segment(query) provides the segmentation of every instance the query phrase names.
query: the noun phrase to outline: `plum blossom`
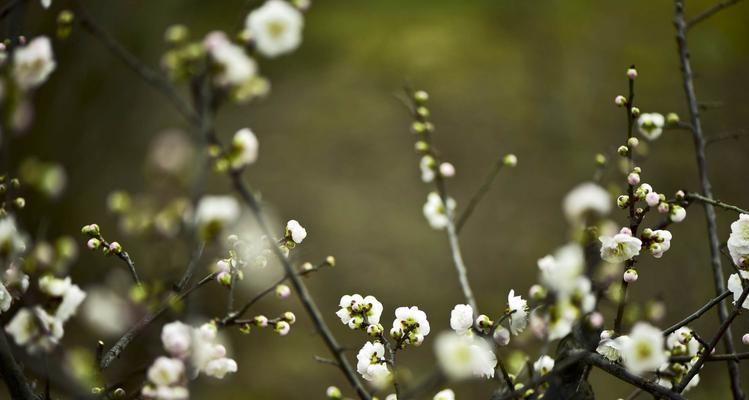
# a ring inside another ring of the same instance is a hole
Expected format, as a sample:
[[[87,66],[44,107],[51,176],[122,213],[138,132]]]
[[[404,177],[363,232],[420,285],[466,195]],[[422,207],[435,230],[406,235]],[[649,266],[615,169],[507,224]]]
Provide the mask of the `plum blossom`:
[[[254,60],[247,55],[242,47],[231,42],[224,32],[215,31],[208,34],[205,38],[203,43],[207,52],[217,67],[214,77],[214,82],[219,86],[225,87],[230,86],[239,86],[247,82],[257,74],[257,66]]]
[[[419,164],[421,172],[421,178],[424,183],[429,183],[434,181],[436,175],[434,167],[435,167],[435,161],[433,157],[429,155],[424,155],[420,160]]]
[[[584,256],[582,247],[575,243],[571,243],[556,250],[553,255],[548,255],[538,260],[537,264],[541,273],[540,281],[546,287],[562,295],[568,294],[574,289],[577,284],[577,279],[583,271],[584,261]]]
[[[610,212],[612,205],[612,199],[608,192],[600,186],[591,182],[585,182],[572,189],[565,197],[563,203],[563,210],[569,222],[574,223],[578,223],[583,222],[584,217],[591,213],[598,216],[604,216]]]
[[[451,389],[444,389],[434,395],[433,400],[455,400],[455,394],[453,390]]]
[[[538,360],[534,362],[533,367],[536,372],[541,375],[545,375],[551,372],[555,364],[555,360],[547,355],[542,355]]]
[[[630,340],[624,342],[621,351],[623,362],[627,369],[636,374],[640,374],[647,371],[655,371],[669,360],[664,350],[664,340],[662,331],[645,322],[639,322],[633,328],[629,336]]]
[[[666,347],[671,351],[672,355],[684,355],[692,357],[697,355],[700,349],[700,343],[694,336],[693,330],[687,327],[681,327],[667,336],[666,341]]]
[[[178,359],[168,358],[163,356],[156,359],[147,372],[147,376],[149,381],[159,386],[168,386],[178,382],[183,375],[185,370],[183,362]]]
[[[5,312],[9,309],[13,301],[12,296],[2,282],[0,280],[0,313]]]
[[[33,308],[23,308],[18,311],[10,322],[6,325],[5,330],[14,340],[18,346],[25,346],[30,353],[34,354],[43,351],[47,352],[52,350],[63,336],[64,333],[62,323],[53,316],[48,313],[42,308],[37,306]]]
[[[427,314],[415,306],[409,307],[398,307],[395,311],[396,318],[393,322],[393,327],[391,331],[391,336],[401,339],[405,335],[404,343],[416,345],[420,345],[424,339],[430,332],[430,325],[427,319]]]
[[[741,276],[737,273],[731,274],[728,280],[727,286],[728,290],[732,292],[733,296],[734,302],[738,302],[739,301],[744,290],[742,283],[742,279],[749,279],[749,272],[741,271]],[[749,309],[749,295],[744,301],[742,305],[743,308]]]
[[[626,335],[619,336],[615,338],[611,338],[611,331],[604,331],[601,336],[602,337],[596,350],[596,352],[602,355],[612,362],[622,361],[622,351],[628,344],[631,339]]]
[[[197,328],[193,328],[190,359],[192,365],[197,371],[216,378],[221,379],[228,373],[232,373],[238,370],[236,362],[232,359],[225,357],[226,351],[224,346],[216,343],[217,329],[215,325],[211,323],[206,323]]]
[[[672,234],[666,230],[654,230],[650,236],[651,242],[648,247],[652,255],[656,258],[661,258],[666,251],[670,249],[670,242],[672,238]]]
[[[727,247],[735,265],[741,268],[749,268],[749,214],[740,214],[739,219],[735,221],[731,224],[731,233],[727,242]]]
[[[0,255],[14,256],[26,250],[26,241],[22,233],[18,229],[15,220],[12,216],[7,216],[0,219]]]
[[[669,214],[669,218],[672,222],[677,223],[682,222],[686,217],[686,209],[678,205],[673,205],[670,207]]]
[[[108,336],[113,336],[122,333],[132,324],[134,315],[129,308],[128,302],[123,298],[112,290],[104,287],[96,287],[87,290],[87,296],[86,300],[82,305],[82,316],[87,323],[98,332]]]
[[[606,236],[600,236],[601,248],[600,253],[603,260],[610,263],[619,263],[631,259],[639,254],[642,243],[640,239],[632,236],[631,231],[627,228],[623,228],[620,232],[612,237]]]
[[[18,47],[15,51],[13,57],[13,74],[16,81],[21,88],[25,90],[31,89],[37,87],[46,81],[49,76],[54,70],[56,66],[50,40],[45,36],[40,36],[30,41],[27,45]]]
[[[347,325],[352,329],[358,329],[365,325],[369,326],[379,324],[381,315],[383,310],[383,306],[375,297],[371,295],[364,297],[358,294],[352,295],[345,295],[340,299],[339,306],[341,307],[336,313],[343,323]]]
[[[658,138],[662,134],[665,123],[665,119],[663,115],[658,113],[644,113],[639,116],[637,123],[639,131],[646,139],[653,141]]]
[[[189,353],[192,340],[192,328],[189,326],[179,321],[176,321],[166,324],[162,327],[161,338],[162,344],[164,348],[170,355],[181,358],[186,357]]]
[[[268,57],[275,57],[293,51],[300,45],[303,36],[301,36],[304,20],[301,12],[286,1],[280,0],[268,0],[265,4],[250,13],[247,17],[245,23],[246,29],[255,43],[259,52]]]
[[[457,333],[462,335],[469,333],[473,325],[473,310],[471,306],[466,304],[457,304],[451,312],[450,323],[451,328]]]
[[[60,323],[64,323],[76,313],[78,308],[86,297],[86,293],[78,286],[73,284],[72,283],[62,296],[62,300],[56,310],[54,316]]]
[[[233,169],[237,170],[254,163],[257,160],[259,144],[258,140],[254,133],[248,128],[244,128],[239,130],[235,133],[232,141],[231,158],[231,165]]]
[[[232,196],[212,195],[206,195],[201,198],[197,206],[195,221],[208,237],[213,237],[222,229],[226,226],[234,222],[240,216],[241,210],[240,206],[236,199]]]
[[[430,192],[426,202],[423,207],[423,213],[432,228],[437,230],[441,230],[446,228],[449,222],[447,212],[439,194],[435,192]],[[449,196],[447,199],[447,208],[451,215],[456,207],[456,201]]]
[[[298,221],[294,220],[288,220],[286,227],[286,236],[291,238],[296,244],[301,244],[304,239],[306,238],[307,234],[306,230]]]
[[[357,355],[357,370],[365,380],[375,383],[377,386],[389,380],[390,376],[390,371],[388,368],[385,357],[385,349],[383,344],[379,342],[366,342]]]
[[[435,342],[435,350],[437,359],[440,366],[446,375],[452,379],[459,380],[474,377],[482,377],[489,378],[493,377],[497,363],[496,356],[487,341],[476,336],[459,335],[453,332],[444,332],[439,335]]]
[[[508,303],[507,310],[510,321],[510,330],[513,335],[518,335],[524,331],[528,322],[528,308],[527,301],[520,296],[514,296],[514,290],[511,290],[508,295]]]

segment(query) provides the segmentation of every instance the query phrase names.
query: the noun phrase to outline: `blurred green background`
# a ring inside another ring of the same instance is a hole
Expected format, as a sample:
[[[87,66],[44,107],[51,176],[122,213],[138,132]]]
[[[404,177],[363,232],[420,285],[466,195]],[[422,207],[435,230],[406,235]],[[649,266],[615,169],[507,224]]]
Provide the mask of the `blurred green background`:
[[[626,90],[625,68],[637,64],[637,103],[643,111],[686,113],[672,24],[673,4],[668,0],[605,1],[362,1],[322,0],[314,2],[305,22],[303,46],[295,53],[275,60],[260,60],[261,71],[273,83],[270,97],[247,105],[226,107],[217,119],[221,137],[227,138],[241,127],[250,126],[260,139],[260,159],[244,176],[275,210],[280,222],[295,217],[308,229],[309,237],[297,252],[297,260],[317,262],[332,253],[339,261],[335,269],[317,273],[307,281],[328,321],[353,358],[366,337],[345,330],[334,315],[341,294],[373,294],[385,304],[384,324],[389,325],[396,306],[417,305],[428,313],[434,334],[449,327],[449,310],[462,299],[443,232],[430,230],[420,211],[429,189],[420,182],[409,117],[395,96],[406,82],[429,91],[438,147],[458,170],[448,190],[464,206],[496,158],[511,151],[520,157],[517,169],[504,171],[461,235],[465,259],[481,310],[502,311],[510,288],[525,293],[537,276],[536,260],[568,241],[568,227],[561,213],[561,199],[575,184],[592,178],[596,152],[610,153],[624,140],[625,121],[612,99]],[[44,222],[48,236],[77,235],[81,225],[98,221],[107,235],[123,243],[147,279],[175,279],[189,254],[186,246],[118,234],[116,218],[106,212],[106,195],[114,189],[167,194],[163,180],[144,167],[154,136],[167,128],[186,129],[192,141],[198,138],[161,95],[143,83],[92,38],[77,28],[69,40],[53,44],[59,63],[49,82],[36,93],[34,126],[13,142],[13,165],[30,155],[65,165],[69,177],[65,195],[53,202],[31,198],[21,220],[29,232]],[[192,384],[196,400],[214,396],[229,399],[321,398],[331,383],[354,395],[335,368],[314,362],[313,355],[329,356],[295,298],[286,300],[266,299],[253,311],[273,315],[292,309],[300,319],[286,338],[256,329],[249,337],[231,333],[231,353],[239,362],[239,372],[222,381],[202,378]],[[699,99],[723,104],[703,114],[709,137],[746,128],[745,110],[749,104],[749,6],[740,3],[689,33]],[[91,13],[130,50],[155,68],[165,47],[161,39],[166,26],[184,22],[198,38],[214,28],[233,32],[243,20],[248,4],[242,1],[124,0],[90,3]],[[663,328],[697,308],[713,295],[702,209],[691,206],[686,222],[673,227],[673,247],[660,263],[645,259],[631,298],[642,302],[659,296],[669,305]],[[668,131],[649,147],[643,178],[661,192],[698,188],[691,137],[686,132]],[[715,142],[708,150],[709,167],[718,198],[749,207],[747,179],[749,139]],[[122,268],[116,261],[83,251],[71,274],[85,288],[103,281],[112,270]],[[111,379],[161,354],[158,343],[159,326],[154,326],[110,372]],[[725,398],[729,393],[723,365],[709,365],[691,399]],[[418,378],[433,369],[432,335],[421,348],[407,350],[398,360]],[[55,12],[44,12],[31,1],[24,30],[29,36],[54,32]],[[191,309],[207,317],[223,311],[224,290],[214,288],[190,301]],[[594,370],[591,379],[600,399],[625,397],[631,390]],[[68,324],[65,342],[93,348],[97,337],[79,319]],[[495,383],[468,382],[451,385],[461,399],[487,398]],[[222,176],[210,175],[209,193],[229,193],[229,181]],[[704,336],[712,336],[716,318],[712,312],[694,327]],[[733,215],[719,211],[721,240],[726,241]],[[691,15],[715,1],[688,1]],[[240,290],[239,299],[250,298],[261,284]],[[245,277],[250,281],[267,282],[271,271]],[[749,330],[746,317],[733,330],[738,337]],[[530,340],[521,347],[536,355],[537,344]],[[220,253],[210,251],[202,267]],[[55,0],[54,11],[65,5]]]

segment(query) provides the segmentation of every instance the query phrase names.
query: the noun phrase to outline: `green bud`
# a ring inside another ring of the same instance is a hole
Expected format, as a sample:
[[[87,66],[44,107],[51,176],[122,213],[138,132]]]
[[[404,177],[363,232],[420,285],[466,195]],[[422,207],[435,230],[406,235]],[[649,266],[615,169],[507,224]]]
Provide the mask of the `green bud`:
[[[667,123],[667,124],[672,125],[679,123],[680,119],[678,115],[678,114],[671,112],[672,113],[668,113],[666,117]]]
[[[418,103],[422,104],[426,102],[429,98],[429,96],[427,92],[422,90],[419,90],[414,93],[414,100]]]
[[[168,27],[165,33],[164,38],[167,43],[171,45],[176,45],[181,43],[187,40],[189,36],[189,31],[186,25],[178,24]]]
[[[517,165],[518,161],[517,156],[513,154],[508,154],[503,157],[503,165],[509,167],[514,167]]]
[[[331,256],[326,257],[326,261],[325,259],[326,264],[332,267],[335,267],[336,265],[336,261],[335,257],[331,255]]]
[[[622,145],[617,149],[617,153],[621,156],[623,157],[627,156],[629,152],[629,148],[626,146]]]
[[[25,207],[26,203],[25,199],[21,197],[19,197],[14,200],[14,204],[17,209],[22,209]]]
[[[251,325],[247,323],[246,323],[242,325],[241,325],[239,329],[240,333],[245,334],[249,334],[251,331]]]
[[[415,144],[415,150],[419,153],[426,153],[429,149],[429,144],[424,141],[417,141]]]
[[[430,113],[428,109],[429,108],[423,107],[425,106],[421,106],[416,109],[416,114],[422,118],[426,118],[429,117]]]
[[[605,155],[598,153],[595,157],[595,161],[596,165],[600,166],[604,166],[605,165],[607,160],[606,159]]]

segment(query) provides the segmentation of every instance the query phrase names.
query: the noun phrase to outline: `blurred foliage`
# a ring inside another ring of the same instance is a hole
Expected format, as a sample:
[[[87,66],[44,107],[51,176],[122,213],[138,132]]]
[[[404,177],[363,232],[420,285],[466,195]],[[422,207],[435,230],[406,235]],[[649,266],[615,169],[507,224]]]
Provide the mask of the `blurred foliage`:
[[[266,100],[223,110],[218,119],[220,135],[224,138],[249,125],[260,138],[260,159],[245,176],[282,219],[298,218],[311,234],[299,251],[299,261],[318,262],[333,253],[338,265],[307,280],[332,328],[347,347],[358,348],[365,338],[340,327],[334,313],[340,295],[356,292],[377,295],[389,316],[398,305],[417,305],[428,313],[435,332],[448,327],[449,309],[462,300],[443,233],[430,230],[420,211],[428,190],[421,183],[408,129],[409,117],[394,95],[407,83],[430,91],[438,146],[458,170],[449,191],[464,206],[497,156],[512,151],[521,159],[518,168],[503,173],[462,233],[464,255],[481,309],[500,310],[511,287],[524,293],[537,277],[536,260],[567,240],[568,229],[559,209],[562,197],[573,185],[592,177],[596,152],[612,153],[626,135],[624,121],[612,98],[626,89],[625,68],[632,63],[638,66],[637,102],[643,111],[686,113],[672,26],[673,3],[669,1],[634,0],[625,2],[380,0],[370,1],[318,0],[307,15],[303,46],[295,54],[259,64],[273,86]],[[44,231],[51,238],[76,234],[82,225],[95,221],[114,236],[119,218],[107,212],[107,195],[114,190],[154,194],[161,204],[187,194],[183,188],[145,166],[157,132],[188,126],[159,94],[139,80],[95,40],[75,26],[68,40],[54,43],[59,68],[36,94],[35,122],[29,132],[13,140],[12,163],[16,171],[28,157],[66,167],[67,189],[52,201],[31,193],[21,219],[28,232]],[[330,383],[352,393],[335,368],[314,362],[313,355],[328,356],[296,300],[265,299],[255,310],[272,316],[291,308],[300,320],[287,338],[259,330],[246,337],[232,332],[230,353],[236,355],[240,372],[223,381],[200,379],[193,398],[219,396],[224,399],[321,398]],[[741,4],[692,30],[690,40],[700,99],[723,105],[704,114],[708,136],[747,128],[743,112],[749,104],[749,6]],[[245,14],[241,11],[257,1],[126,0],[88,3],[103,25],[145,62],[156,67],[163,51],[162,34],[172,23],[185,23],[199,36],[213,29],[236,30]],[[657,264],[645,259],[630,297],[642,303],[658,298],[666,301],[668,314],[661,326],[681,318],[713,295],[701,209],[692,206],[686,222],[673,228],[673,249]],[[644,180],[666,193],[698,187],[691,140],[686,132],[670,131],[649,146],[651,157],[643,164]],[[747,207],[749,199],[746,182],[748,137],[716,143],[709,146],[709,166],[718,198]],[[190,254],[189,242],[142,240],[117,234],[146,279],[176,279]],[[122,265],[83,251],[71,274],[86,289]],[[155,325],[110,372],[113,377],[137,367],[160,354]],[[690,399],[722,398],[729,391],[723,365],[711,365]],[[429,337],[423,347],[405,352],[398,360],[417,378],[434,368]],[[56,12],[44,12],[30,2],[24,33],[54,32]],[[195,314],[222,313],[224,294],[215,287],[187,304]],[[594,371],[591,380],[599,398],[624,397],[628,387]],[[93,349],[96,342],[80,319],[72,321],[65,342]],[[492,382],[455,384],[459,398],[485,398]],[[212,174],[207,181],[211,193],[229,192],[228,179]],[[715,327],[715,314],[694,326],[708,336]],[[724,241],[732,215],[720,211],[720,232]],[[279,271],[270,271],[252,283],[257,291]],[[690,14],[714,2],[702,0],[688,3]],[[239,299],[251,298],[253,288],[240,291]],[[743,320],[734,332],[746,332],[749,325]]]

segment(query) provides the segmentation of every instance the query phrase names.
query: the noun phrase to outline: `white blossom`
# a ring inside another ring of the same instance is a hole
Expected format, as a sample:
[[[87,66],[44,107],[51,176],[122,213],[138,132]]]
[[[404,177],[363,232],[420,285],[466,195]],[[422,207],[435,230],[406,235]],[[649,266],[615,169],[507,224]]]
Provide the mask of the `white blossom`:
[[[128,329],[133,322],[133,314],[129,308],[128,302],[112,290],[104,287],[96,287],[87,290],[87,295],[86,300],[82,305],[82,317],[88,324],[98,332],[108,336],[113,336],[121,333]]]
[[[352,329],[359,329],[364,324],[371,326],[379,324],[380,318],[383,310],[383,306],[375,297],[370,295],[363,297],[357,293],[353,295],[345,295],[340,299],[339,306],[341,307],[336,313],[343,323],[348,325]]]
[[[497,362],[496,357],[487,341],[476,336],[459,335],[453,332],[444,332],[439,335],[435,342],[435,348],[436,356],[441,368],[449,378],[457,380],[474,377],[482,377],[489,378],[493,377]]]
[[[209,361],[204,367],[203,371],[206,375],[214,377],[218,379],[223,379],[227,373],[233,373],[237,372],[238,368],[236,361],[232,359],[223,357]]]
[[[444,389],[434,395],[433,400],[455,400],[455,394],[453,390],[451,389]]]
[[[637,123],[639,131],[646,139],[653,141],[658,138],[662,134],[665,123],[665,120],[664,116],[658,113],[644,113],[639,116]]]
[[[184,374],[185,369],[183,360],[165,357],[158,357],[147,371],[147,376],[150,382],[158,386],[169,386],[178,382]]]
[[[672,238],[672,234],[666,230],[654,230],[650,238],[654,241],[649,245],[649,249],[652,255],[656,258],[661,258],[666,251],[670,249],[670,243]]]
[[[466,304],[457,304],[451,312],[450,323],[451,328],[457,333],[462,335],[463,334],[469,333],[473,325],[473,310],[471,306]]]
[[[693,331],[687,327],[680,327],[680,328],[668,335],[666,339],[666,345],[669,350],[671,350],[672,354],[677,353],[680,355],[684,355],[692,357],[696,355],[700,349],[700,343],[694,336]]]
[[[215,325],[211,323],[207,323],[193,329],[192,336],[190,360],[196,371],[220,379],[224,377],[227,372],[237,372],[237,366],[235,361],[226,357],[226,350],[224,346],[216,343],[217,335],[217,329]]]
[[[189,353],[192,340],[192,328],[189,326],[179,321],[176,321],[166,324],[162,327],[161,338],[162,344],[164,348],[170,355],[181,358],[186,357]]]
[[[298,221],[294,220],[288,220],[286,227],[287,236],[290,236],[293,241],[298,244],[302,243],[302,241],[306,238],[307,234],[306,230]]]
[[[622,351],[628,344],[631,339],[626,334],[615,338],[606,337],[602,338],[596,350],[596,352],[602,355],[613,362],[619,362],[622,358]]]
[[[548,255],[538,260],[537,264],[541,273],[541,283],[546,287],[556,292],[560,295],[565,295],[571,292],[577,284],[577,279],[583,271],[584,265],[584,256],[582,247],[575,243],[571,243],[556,250],[553,255]]]
[[[219,229],[235,221],[240,215],[241,211],[240,206],[236,199],[232,196],[210,195],[206,195],[201,198],[198,204],[195,218],[196,222],[199,226],[208,227],[211,229]]]
[[[555,360],[547,355],[542,355],[538,360],[534,362],[533,367],[536,372],[540,375],[545,375],[551,372],[555,364]]]
[[[236,132],[232,141],[232,151],[231,164],[233,169],[240,169],[255,162],[258,156],[259,143],[257,138],[253,132],[248,128],[243,128]]]
[[[429,155],[424,155],[420,160],[419,164],[421,172],[421,178],[424,183],[429,183],[434,181],[436,175],[435,170],[435,161],[433,157]]]
[[[13,301],[12,296],[0,280],[0,313],[6,312],[10,307]]]
[[[207,51],[217,68],[214,78],[215,83],[220,86],[238,86],[244,84],[256,75],[257,71],[257,67],[255,61],[246,54],[243,48],[231,42],[223,32],[215,31],[208,34],[204,40],[204,45]]]
[[[600,253],[603,260],[610,263],[620,263],[633,258],[639,254],[642,243],[640,239],[632,236],[631,233],[625,231],[626,228],[612,237],[606,236],[600,236],[601,248]]]
[[[145,385],[141,392],[146,399],[161,400],[187,400],[189,397],[189,393],[188,389],[182,386],[159,386]]]
[[[727,247],[735,265],[744,268],[749,267],[749,214],[740,214],[739,219],[735,221],[731,224],[731,233],[727,242]],[[742,266],[742,257],[744,261]]]
[[[268,0],[264,5],[253,11],[246,18],[245,26],[260,53],[268,57],[275,57],[295,50],[301,43],[304,20],[301,12],[286,1],[280,0]]]
[[[27,90],[38,86],[45,82],[56,66],[50,40],[45,36],[40,36],[30,41],[27,45],[18,47],[15,51],[13,57],[13,74],[16,81],[22,89]]]
[[[662,331],[647,323],[639,322],[633,328],[629,336],[630,340],[624,342],[621,351],[623,362],[626,368],[637,375],[647,371],[655,371],[663,364],[667,362],[668,358],[664,350],[664,340]]]
[[[448,216],[445,207],[439,194],[435,192],[430,192],[426,202],[423,207],[423,213],[430,225],[434,229],[441,230],[446,228],[448,224]],[[456,201],[448,196],[447,201],[447,206],[451,215],[456,206]]]
[[[62,323],[39,306],[32,308],[24,308],[19,310],[5,328],[6,332],[11,335],[18,346],[25,346],[30,353],[37,353],[41,351],[51,351],[58,343],[64,333]]]
[[[670,209],[669,214],[669,218],[672,222],[677,223],[682,222],[686,217],[686,209],[682,207],[677,205],[673,205]]]
[[[739,301],[744,289],[742,285],[742,277],[745,279],[749,279],[749,272],[741,271],[741,276],[737,273],[731,274],[728,280],[727,286],[728,290],[732,292],[733,296],[734,303]],[[749,295],[742,304],[743,308],[749,309]]]
[[[84,300],[87,294],[76,285],[70,285],[63,295],[62,300],[55,313],[55,318],[62,323],[64,323],[77,312],[77,309]]]
[[[430,325],[427,319],[427,314],[415,306],[409,307],[398,307],[395,311],[396,318],[393,322],[393,327],[391,333],[399,337],[405,334],[406,336],[405,342],[410,344],[419,345],[423,342],[425,336],[430,333]]]
[[[378,384],[388,380],[390,376],[390,372],[387,366],[385,355],[385,349],[383,344],[379,342],[366,342],[357,355],[357,370],[365,380]]]
[[[592,213],[598,216],[604,216],[610,212],[612,205],[612,199],[608,192],[600,186],[591,182],[587,182],[578,185],[569,192],[564,199],[563,204],[563,208],[566,218],[572,223],[576,223],[583,222],[583,218],[588,214]]]
[[[7,216],[3,218],[0,218],[0,255],[9,255],[11,257],[26,250],[26,241],[23,236],[19,231],[16,225],[15,220],[12,216]]]
[[[528,320],[528,308],[527,301],[520,296],[514,296],[514,290],[511,290],[508,295],[508,310],[510,322],[510,330],[513,335],[517,335],[525,330]]]
[[[71,286],[71,281],[70,277],[62,278],[64,279],[57,278],[51,275],[46,275],[39,278],[38,284],[40,291],[49,296],[54,297],[62,297],[65,293]]]

